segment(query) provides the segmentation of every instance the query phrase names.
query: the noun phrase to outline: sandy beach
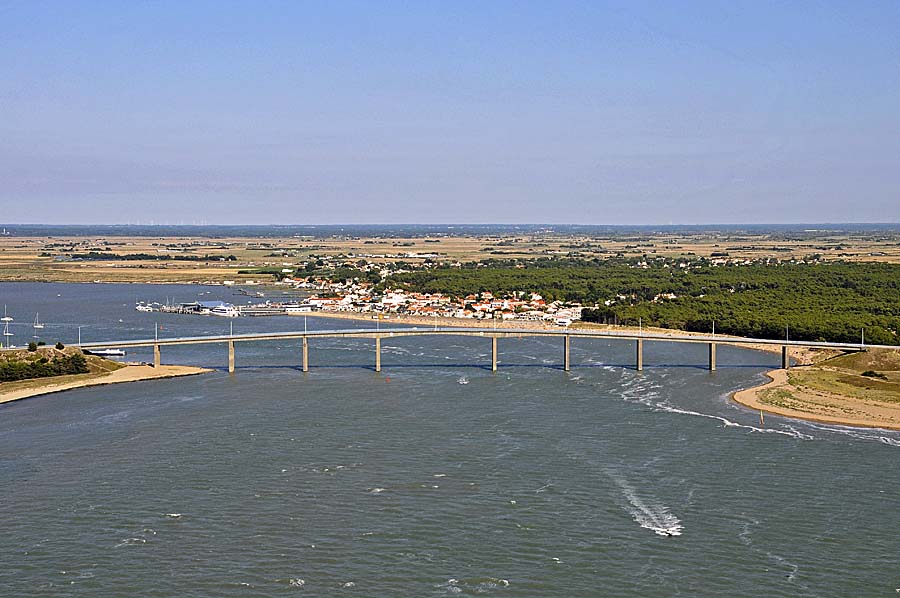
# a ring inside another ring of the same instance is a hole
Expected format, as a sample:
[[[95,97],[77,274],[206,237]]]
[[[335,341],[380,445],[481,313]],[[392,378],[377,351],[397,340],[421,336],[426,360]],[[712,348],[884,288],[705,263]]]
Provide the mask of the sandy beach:
[[[0,384],[0,403],[5,403],[42,395],[80,388],[103,385],[194,375],[205,373],[212,370],[190,366],[164,365],[157,368],[147,365],[128,365],[109,373],[87,374],[28,380],[20,382],[9,382]]]
[[[766,373],[770,379],[768,383],[755,387],[738,391],[732,394],[733,400],[752,409],[782,416],[832,424],[875,428],[900,429],[900,402],[893,403],[871,399],[853,398],[792,383],[787,370],[777,369]]]

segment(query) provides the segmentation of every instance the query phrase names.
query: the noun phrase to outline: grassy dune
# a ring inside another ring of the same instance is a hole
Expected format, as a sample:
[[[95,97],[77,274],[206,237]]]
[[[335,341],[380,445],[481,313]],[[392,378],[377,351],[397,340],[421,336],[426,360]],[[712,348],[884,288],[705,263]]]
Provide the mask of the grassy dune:
[[[838,356],[810,366],[794,368],[788,371],[777,370],[771,374],[773,381],[761,387],[735,393],[735,400],[753,408],[788,416],[840,424],[892,428],[900,428],[900,350],[878,349],[860,353]]]

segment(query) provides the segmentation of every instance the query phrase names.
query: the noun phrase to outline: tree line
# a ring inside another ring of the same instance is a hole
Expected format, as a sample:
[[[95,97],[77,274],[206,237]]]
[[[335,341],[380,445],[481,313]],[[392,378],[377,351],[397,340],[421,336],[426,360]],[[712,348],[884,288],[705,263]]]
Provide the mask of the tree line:
[[[704,332],[711,332],[714,321],[716,332],[762,338],[846,342],[860,342],[863,330],[868,343],[900,345],[900,265],[877,263],[788,263],[714,266],[707,264],[683,269],[667,262],[638,267],[633,263],[607,261],[537,260],[513,265],[505,262],[481,263],[460,268],[442,266],[393,276],[388,284],[413,291],[438,292],[457,297],[487,291],[501,295],[521,291],[538,293],[548,300],[561,300],[599,307],[585,310],[583,318],[589,321],[636,325],[640,319],[645,325]]]
[[[0,382],[15,381],[54,376],[72,374],[88,373],[89,369],[85,358],[80,352],[69,355],[60,355],[49,359],[43,356],[34,360],[8,360],[0,361]]]

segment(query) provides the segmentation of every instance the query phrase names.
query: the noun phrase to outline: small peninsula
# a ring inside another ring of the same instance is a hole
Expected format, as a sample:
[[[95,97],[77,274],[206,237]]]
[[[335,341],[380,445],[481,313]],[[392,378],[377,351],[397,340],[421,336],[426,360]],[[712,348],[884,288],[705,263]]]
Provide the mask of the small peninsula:
[[[8,380],[0,382],[0,403],[6,403],[31,397],[85,387],[200,374],[211,370],[190,366],[168,365],[155,368],[145,364],[125,364],[96,356],[83,354],[79,349],[72,347],[58,347],[41,346],[32,351],[25,349],[3,350],[0,354],[0,367]],[[78,372],[56,374],[56,372]]]

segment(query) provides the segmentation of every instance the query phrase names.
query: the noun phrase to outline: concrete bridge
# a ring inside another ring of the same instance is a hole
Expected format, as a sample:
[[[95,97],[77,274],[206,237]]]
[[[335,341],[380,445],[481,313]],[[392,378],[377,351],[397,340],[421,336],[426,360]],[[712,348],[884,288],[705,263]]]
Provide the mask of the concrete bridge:
[[[302,339],[302,368],[305,373],[309,370],[309,340],[320,338],[365,338],[375,340],[375,370],[381,372],[381,339],[414,336],[459,336],[482,337],[491,342],[491,370],[497,371],[498,339],[529,337],[559,338],[562,350],[562,364],[565,371],[570,371],[570,347],[572,339],[611,339],[634,342],[635,352],[635,370],[642,371],[644,366],[643,351],[645,341],[708,344],[708,368],[712,371],[716,370],[716,350],[718,344],[747,345],[769,345],[781,348],[782,368],[790,368],[790,347],[836,349],[847,352],[857,352],[872,348],[898,348],[891,346],[820,342],[756,339],[742,337],[675,334],[620,332],[615,331],[463,328],[395,328],[391,329],[363,329],[254,333],[211,336],[163,338],[83,343],[76,346],[82,349],[153,347],[154,367],[161,365],[161,350],[162,346],[218,343],[227,344],[229,373],[235,370],[235,344],[240,342]]]

